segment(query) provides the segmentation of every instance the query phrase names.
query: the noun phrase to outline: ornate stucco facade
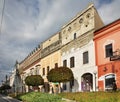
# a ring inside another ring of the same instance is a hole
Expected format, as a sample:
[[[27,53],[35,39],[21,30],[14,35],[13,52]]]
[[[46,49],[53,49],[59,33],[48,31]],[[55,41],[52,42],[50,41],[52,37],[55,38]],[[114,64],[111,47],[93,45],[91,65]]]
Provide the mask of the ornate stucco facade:
[[[89,5],[84,11],[79,14],[72,20],[66,25],[63,27],[62,40],[62,45],[63,45],[61,49],[62,55],[62,62],[60,63],[64,63],[65,60],[66,62],[68,67],[70,67],[73,72],[74,74],[75,79],[74,80],[74,84],[72,88],[72,90],[76,92],[77,91],[96,91],[97,89],[97,68],[95,64],[95,55],[93,38],[94,36],[94,31],[104,25],[100,18],[95,8],[94,9],[94,5]],[[64,90],[69,91],[70,89],[70,83],[66,83],[67,88]],[[74,58],[74,66],[71,68],[71,58]],[[84,57],[83,53],[87,53],[87,58],[85,58]],[[85,60],[87,59],[87,63],[84,63],[84,59]],[[70,27],[71,29],[71,30],[69,29]]]

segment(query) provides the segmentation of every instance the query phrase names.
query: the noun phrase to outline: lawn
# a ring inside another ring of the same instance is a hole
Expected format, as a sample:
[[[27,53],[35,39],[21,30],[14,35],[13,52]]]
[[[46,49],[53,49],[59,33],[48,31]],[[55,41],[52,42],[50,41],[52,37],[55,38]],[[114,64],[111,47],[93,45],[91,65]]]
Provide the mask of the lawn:
[[[28,93],[21,95],[20,95],[17,97],[18,99],[23,101],[24,102],[65,102],[63,101],[62,101],[62,97],[54,94],[50,94],[37,92],[30,92],[32,93]]]
[[[120,102],[120,92],[79,92],[77,93],[63,93],[59,94],[60,96],[68,99],[75,100],[78,102]]]
[[[52,94],[43,93],[37,92],[30,92],[32,93],[27,93],[19,96],[18,98],[24,102],[66,102],[61,100],[63,99],[61,98],[66,98],[71,100],[75,100],[77,102],[120,102],[120,92],[84,92],[68,93],[61,93],[56,95]]]

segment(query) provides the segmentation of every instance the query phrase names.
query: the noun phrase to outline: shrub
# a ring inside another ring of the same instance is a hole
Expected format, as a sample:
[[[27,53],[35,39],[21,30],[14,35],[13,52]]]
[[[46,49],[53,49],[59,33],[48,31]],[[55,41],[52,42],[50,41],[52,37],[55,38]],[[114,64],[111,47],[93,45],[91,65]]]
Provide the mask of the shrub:
[[[31,86],[37,86],[45,84],[44,83],[44,82],[43,78],[39,75],[30,75],[32,76],[27,76],[25,80],[26,85]]]
[[[44,93],[34,92],[30,92],[32,93],[23,94],[25,95],[20,95],[19,98],[20,99],[23,101],[28,102],[62,102],[61,98],[62,100],[61,96],[50,94]]]
[[[65,82],[73,80],[74,78],[73,74],[70,68],[66,67],[58,67],[60,68],[55,68],[50,70],[47,76],[48,80],[51,82],[60,82],[58,83],[62,82]]]
[[[0,89],[1,90],[6,90],[11,89],[10,85],[5,84],[1,86]]]

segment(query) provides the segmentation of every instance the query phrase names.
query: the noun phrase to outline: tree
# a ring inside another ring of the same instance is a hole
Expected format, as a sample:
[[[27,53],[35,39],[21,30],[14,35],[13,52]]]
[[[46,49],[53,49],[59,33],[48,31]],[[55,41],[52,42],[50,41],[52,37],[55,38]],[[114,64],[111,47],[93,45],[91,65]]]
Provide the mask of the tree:
[[[10,89],[11,89],[10,85],[6,84],[4,84],[0,87],[1,93],[3,90],[4,94],[7,94]]]
[[[58,67],[60,68],[55,68],[50,70],[47,76],[48,81],[51,82],[58,82],[59,84],[59,93],[60,91],[60,83],[62,82],[66,82],[74,80],[74,77],[72,72],[70,68],[66,67]]]
[[[44,83],[44,79],[39,75],[30,75],[32,76],[27,76],[25,80],[26,85],[36,87],[38,88],[39,85],[43,85]]]
[[[58,83],[62,82],[65,82],[73,80],[74,78],[73,74],[70,68],[66,67],[58,67],[60,68],[55,68],[50,70],[47,76],[49,82],[60,82]]]
[[[0,89],[2,90],[6,90],[11,89],[10,85],[6,84],[5,84],[1,86]]]

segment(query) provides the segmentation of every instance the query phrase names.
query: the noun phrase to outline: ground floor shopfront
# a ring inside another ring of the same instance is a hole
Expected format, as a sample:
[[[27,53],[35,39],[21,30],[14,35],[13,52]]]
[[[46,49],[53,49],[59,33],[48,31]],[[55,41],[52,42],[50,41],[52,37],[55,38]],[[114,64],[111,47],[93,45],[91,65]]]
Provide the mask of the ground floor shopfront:
[[[114,61],[100,66],[98,66],[98,87],[100,91],[102,91],[111,90],[113,87],[113,83],[116,83],[118,89],[120,89],[120,61]]]
[[[62,85],[63,91],[66,92],[88,92],[97,91],[98,90],[97,87],[98,84],[97,79],[97,72],[92,72],[86,71],[88,72],[80,73],[79,71],[79,74],[77,74],[73,72],[74,74],[74,80],[70,82],[64,83]]]

